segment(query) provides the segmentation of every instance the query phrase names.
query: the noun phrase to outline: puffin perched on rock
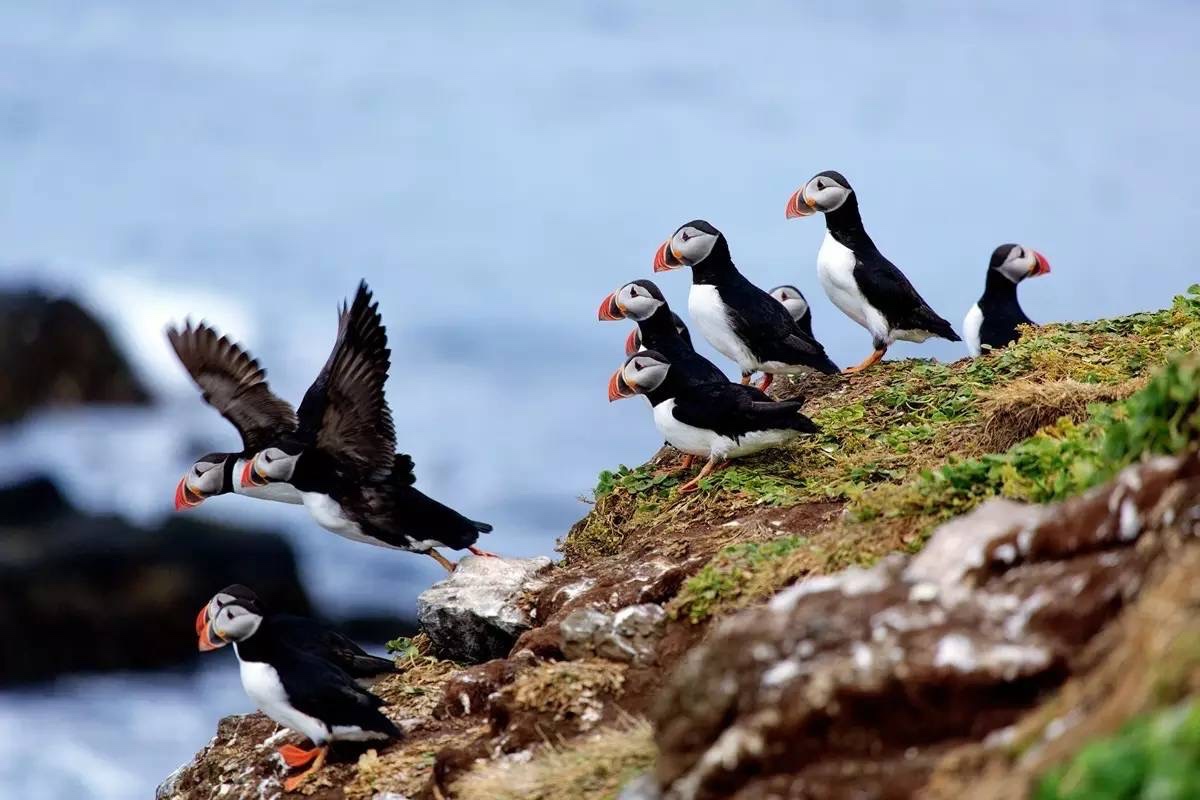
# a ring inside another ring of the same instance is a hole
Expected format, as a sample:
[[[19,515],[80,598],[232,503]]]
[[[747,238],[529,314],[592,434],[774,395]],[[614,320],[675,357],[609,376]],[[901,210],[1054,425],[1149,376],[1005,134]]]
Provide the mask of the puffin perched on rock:
[[[707,463],[695,477],[679,488],[681,493],[694,492],[701,480],[733,459],[785,443],[800,434],[818,432],[817,426],[801,412],[802,400],[787,401],[755,400],[739,389],[746,388],[729,382],[689,384],[674,368],[664,355],[651,349],[630,355],[621,368],[611,376],[608,386],[609,401],[644,393],[652,406],[655,424],[659,432],[674,447],[687,455],[707,457]]]
[[[1001,245],[992,252],[986,277],[984,292],[977,303],[971,307],[964,320],[964,335],[969,353],[973,358],[979,356],[985,347],[996,349],[1004,347],[1019,338],[1018,325],[1033,324],[1020,306],[1017,295],[1017,285],[1027,278],[1048,274],[1051,270],[1048,260],[1040,253],[1030,248],[1011,243]]]
[[[799,289],[791,285],[781,285],[770,290],[769,294],[783,305],[791,315],[799,327],[812,337],[812,316],[810,307],[806,299]]]
[[[329,625],[304,617],[287,614],[263,613],[264,619],[268,621],[271,630],[279,642],[332,663],[356,679],[365,679],[397,671],[393,659],[371,656],[353,641]],[[198,636],[204,636],[211,620],[216,619],[224,607],[233,604],[262,611],[262,605],[255,592],[243,585],[233,583],[214,595],[197,616],[195,627]],[[226,641],[209,637],[209,649],[224,646]]]
[[[202,393],[204,401],[224,416],[238,431],[242,444],[241,452],[214,452],[199,457],[177,485],[175,496],[175,510],[182,510],[197,506],[209,497],[234,492],[262,499],[298,504],[302,502],[299,491],[284,482],[262,487],[242,487],[237,479],[247,459],[262,446],[295,430],[298,420],[292,406],[271,391],[266,380],[266,371],[242,348],[203,322],[195,326],[188,322],[183,328],[167,327],[166,336],[180,361]]]
[[[825,215],[827,231],[817,257],[818,276],[825,293],[840,310],[871,333],[874,352],[861,363],[844,371],[849,374],[866,369],[880,361],[896,339],[920,343],[932,337],[961,341],[950,324],[935,313],[900,270],[880,252],[864,229],[855,192],[846,178],[836,171],[824,171],[815,176],[789,198],[786,218],[805,217],[822,211]]]
[[[658,249],[654,258],[654,271],[659,272],[689,266],[693,269],[688,305],[690,317],[713,347],[736,363],[742,371],[742,383],[748,383],[755,370],[765,373],[760,389],[768,388],[775,374],[792,374],[813,370],[831,375],[839,371],[820,344],[800,327],[781,303],[745,278],[734,265],[725,236],[705,220],[695,220],[681,226]]]
[[[383,388],[391,365],[386,332],[368,286],[362,282],[350,307],[341,309],[336,343],[324,368],[307,391],[297,413],[297,430],[269,443],[244,464],[241,483],[261,487],[284,481],[300,491],[305,507],[322,527],[352,540],[430,555],[449,572],[456,566],[433,548],[466,549],[479,556],[493,555],[474,546],[480,534],[490,532],[493,526],[472,520],[416,490],[412,459],[396,455],[394,426]]]
[[[670,309],[659,287],[650,280],[640,279],[626,284],[605,297],[599,307],[598,318],[604,322],[629,318],[637,323],[638,341],[626,341],[626,356],[646,348],[659,351],[672,361],[678,374],[693,382],[728,382],[727,376],[709,360],[695,352],[690,339],[678,318]]]
[[[284,781],[284,790],[293,791],[324,765],[330,744],[335,741],[385,741],[400,737],[401,733],[394,723],[379,710],[384,704],[380,698],[359,686],[351,675],[330,661],[314,654],[311,647],[297,648],[295,636],[280,631],[272,617],[266,615],[256,601],[248,598],[235,598],[224,603],[210,616],[211,600],[197,616],[198,646],[201,651],[214,650],[232,641],[238,660],[243,688],[260,710],[277,723],[307,737],[314,744],[310,750],[288,744],[278,749],[279,754],[289,767],[308,766],[304,771]]]

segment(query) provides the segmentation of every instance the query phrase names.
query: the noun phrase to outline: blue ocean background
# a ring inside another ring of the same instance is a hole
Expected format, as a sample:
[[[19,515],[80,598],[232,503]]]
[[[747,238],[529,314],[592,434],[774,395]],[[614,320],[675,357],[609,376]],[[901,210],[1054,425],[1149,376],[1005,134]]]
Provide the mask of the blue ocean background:
[[[702,216],[726,232],[741,270],[764,287],[793,282],[810,296],[818,336],[839,364],[855,363],[871,350],[868,335],[834,309],[819,291],[813,266],[824,228],[819,220],[784,221],[786,198],[814,172],[835,167],[855,184],[868,230],[938,311],[957,325],[980,293],[991,248],[1012,240],[1046,253],[1054,274],[1021,287],[1025,310],[1037,320],[1085,319],[1163,306],[1199,276],[1200,196],[1196,142],[1200,119],[1200,6],[1185,2],[798,2],[330,3],[326,2],[169,4],[140,0],[94,3],[42,0],[0,4],[0,284],[42,286],[77,296],[105,320],[162,402],[151,409],[45,413],[0,434],[0,481],[48,470],[80,506],[149,521],[170,513],[173,484],[199,451],[236,446],[235,433],[201,401],[167,348],[161,330],[170,321],[205,318],[245,344],[267,367],[278,392],[297,399],[328,355],[338,302],[366,277],[380,300],[394,353],[389,392],[402,448],[414,456],[422,489],[497,527],[485,545],[506,554],[545,554],[578,516],[601,469],[642,462],[660,443],[643,402],[607,404],[604,383],[621,360],[626,325],[595,321],[600,298],[628,279],[650,277],[653,249],[682,222]],[[0,795],[35,800],[148,797],[159,780],[209,740],[219,716],[249,710],[230,652],[215,653],[195,671],[68,677],[33,689],[0,693]],[[411,612],[414,596],[441,574],[432,560],[364,547],[320,532],[299,509],[223,497],[194,513],[284,529],[295,539],[305,579],[318,603],[333,614]],[[896,345],[890,357],[961,358],[961,344]],[[689,276],[684,272],[654,276],[676,309],[685,312]]]

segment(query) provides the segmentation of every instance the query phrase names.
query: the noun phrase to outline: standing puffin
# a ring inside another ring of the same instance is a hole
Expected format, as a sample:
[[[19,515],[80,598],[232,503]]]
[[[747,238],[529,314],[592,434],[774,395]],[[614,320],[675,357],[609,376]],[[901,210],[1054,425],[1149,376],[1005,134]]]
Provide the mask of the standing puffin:
[[[285,791],[293,791],[324,765],[332,741],[387,741],[401,736],[400,729],[378,709],[384,704],[380,698],[359,686],[348,673],[329,661],[295,646],[295,640],[280,633],[273,622],[252,599],[234,599],[222,605],[198,631],[198,650],[210,651],[232,642],[237,656],[243,688],[260,710],[277,723],[307,737],[314,746],[308,750],[292,745],[280,746],[278,753],[289,767],[309,766],[304,771],[284,781]],[[206,604],[199,614],[205,616],[210,604]]]
[[[665,356],[650,349],[631,355],[609,380],[608,397],[610,401],[645,393],[653,409],[654,421],[659,432],[673,447],[689,455],[707,457],[707,463],[693,479],[680,487],[681,494],[696,491],[700,480],[726,464],[727,460],[755,453],[784,443],[800,434],[818,432],[817,426],[801,412],[802,401],[754,400],[739,390],[744,387],[728,383],[689,384],[677,374]]]
[[[273,613],[264,615],[278,640],[289,646],[330,662],[355,678],[369,678],[397,671],[394,660],[370,655],[353,641],[332,627],[308,618],[294,615]],[[258,596],[246,586],[235,584],[226,587],[216,594],[196,617],[196,634],[203,635],[210,621],[218,617],[225,606],[239,603],[242,607],[263,609]],[[219,639],[209,642],[216,647],[224,646],[227,642]]]
[[[744,384],[756,370],[765,374],[760,389],[767,390],[775,374],[795,374],[810,369],[829,374],[839,371],[820,344],[802,329],[780,303],[743,276],[732,261],[727,241],[723,234],[705,220],[695,220],[680,227],[658,249],[654,258],[654,272],[689,266],[693,269],[688,305],[690,317],[713,347],[739,365]]]
[[[953,341],[961,341],[950,324],[934,312],[899,269],[882,254],[866,232],[860,214],[856,194],[845,177],[834,171],[820,172],[793,194],[787,205],[786,218],[809,216],[819,211],[825,214],[827,231],[817,257],[818,277],[825,292],[840,310],[871,333],[875,351],[860,364],[844,371],[853,374],[881,361],[889,346],[897,339],[919,343],[936,336]]]
[[[241,483],[258,487],[285,481],[300,491],[304,505],[319,525],[338,535],[379,546],[428,554],[449,572],[457,566],[433,548],[466,549],[479,556],[493,555],[474,546],[480,533],[490,532],[493,526],[469,519],[415,489],[412,459],[395,457],[395,432],[383,389],[391,365],[386,333],[371,293],[363,281],[349,310],[343,304],[335,346],[324,368],[307,391],[298,410],[297,430],[269,443],[244,464]]]
[[[769,294],[785,307],[802,330],[812,337],[812,316],[810,307],[806,299],[799,289],[791,285],[782,285],[772,289]]]
[[[295,430],[297,423],[296,413],[290,404],[271,392],[266,380],[266,371],[243,349],[202,322],[194,327],[188,321],[181,330],[170,326],[165,334],[180,361],[202,393],[204,401],[224,416],[239,432],[243,449],[236,453],[215,452],[199,457],[177,485],[175,495],[175,510],[196,507],[208,497],[235,492],[263,499],[297,504],[301,502],[300,493],[288,484],[282,483],[267,487],[242,487],[237,479],[246,460],[263,445]]]
[[[1026,278],[1047,274],[1051,271],[1049,262],[1042,254],[1032,249],[1015,244],[1003,244],[993,251],[988,268],[983,295],[968,312],[964,320],[964,334],[969,354],[973,357],[979,356],[985,346],[994,349],[1001,348],[1018,339],[1017,325],[1033,324],[1021,308],[1017,296],[1017,285]]]
[[[639,279],[626,284],[605,297],[599,307],[598,318],[604,322],[629,318],[637,323],[636,333],[640,334],[637,341],[626,340],[626,356],[646,348],[662,352],[683,376],[694,382],[728,382],[727,376],[709,360],[695,352],[686,330],[679,330],[682,324],[670,309],[661,291],[651,280]]]

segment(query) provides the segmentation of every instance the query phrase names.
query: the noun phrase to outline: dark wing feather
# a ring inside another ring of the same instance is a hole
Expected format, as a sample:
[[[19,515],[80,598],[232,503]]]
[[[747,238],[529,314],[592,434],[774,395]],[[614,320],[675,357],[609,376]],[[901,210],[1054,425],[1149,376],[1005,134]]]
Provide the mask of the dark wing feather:
[[[750,432],[776,429],[817,432],[815,424],[800,412],[802,403],[793,401],[760,400],[732,384],[711,384],[703,386],[693,387],[682,396],[677,396],[673,416],[682,423],[717,432],[722,435],[738,438]]]
[[[319,719],[331,726],[354,725],[368,731],[380,732],[399,738],[400,732],[392,722],[378,710],[384,703],[380,698],[359,686],[348,673],[326,661],[297,651],[293,657],[277,667],[288,693],[288,700],[296,709]]]
[[[822,345],[800,327],[782,304],[739,274],[740,280],[732,280],[720,290],[734,330],[761,362],[777,361],[788,364],[807,366],[827,374],[838,373],[838,368],[828,357]]]
[[[258,449],[297,428],[297,415],[291,405],[271,392],[266,381],[266,372],[246,351],[202,322],[194,328],[189,321],[181,330],[173,327],[167,328],[166,335],[176,354],[201,391],[205,401],[223,415],[239,432],[246,452]]]
[[[395,431],[384,390],[390,364],[390,351],[387,346],[386,330],[371,293],[364,281],[360,285],[350,309],[342,307],[335,345],[325,366],[306,394],[299,411],[301,436],[340,464],[351,465],[361,474],[383,479],[390,475],[395,458]]]
[[[949,322],[934,312],[903,273],[891,262],[880,254],[871,253],[865,261],[861,256],[855,257],[854,278],[860,290],[869,303],[885,316],[891,330],[922,330],[952,341],[961,341]]]

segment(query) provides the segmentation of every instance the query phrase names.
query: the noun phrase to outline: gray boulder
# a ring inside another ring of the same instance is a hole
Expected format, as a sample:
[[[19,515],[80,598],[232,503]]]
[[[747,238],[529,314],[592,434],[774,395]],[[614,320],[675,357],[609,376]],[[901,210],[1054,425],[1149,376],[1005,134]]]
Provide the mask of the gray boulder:
[[[656,661],[656,644],[665,631],[667,614],[660,606],[653,604],[641,604],[627,607],[615,612],[607,612],[592,608],[576,609],[560,625],[564,653],[568,659],[595,657],[647,667]]]
[[[529,587],[537,574],[550,565],[550,558],[512,559],[465,556],[453,573],[418,596],[418,621],[439,656],[463,662],[476,663],[506,656],[519,635],[531,627],[530,615],[516,603],[522,590]]]

